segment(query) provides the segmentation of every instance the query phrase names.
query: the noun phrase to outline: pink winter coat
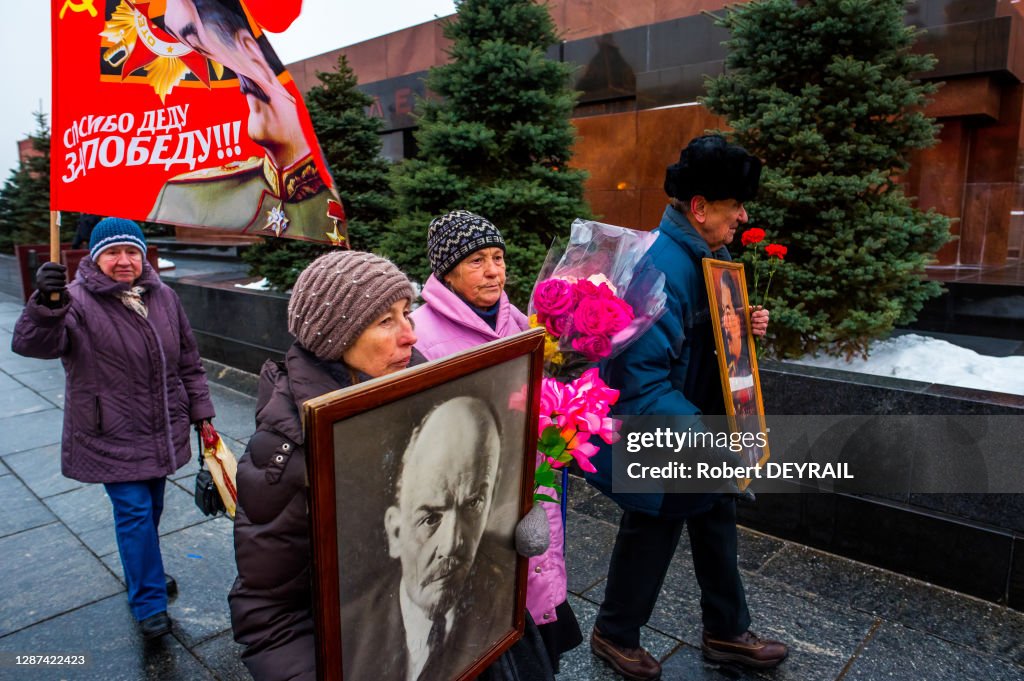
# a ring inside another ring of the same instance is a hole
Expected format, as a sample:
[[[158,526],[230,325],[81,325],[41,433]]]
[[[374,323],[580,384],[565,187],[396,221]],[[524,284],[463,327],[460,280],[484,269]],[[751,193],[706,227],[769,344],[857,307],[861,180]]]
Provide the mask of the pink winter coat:
[[[496,327],[493,331],[489,325],[474,312],[467,303],[450,290],[431,274],[421,293],[424,304],[412,313],[418,340],[415,347],[429,360],[441,358],[472,347],[513,335],[529,328],[528,318],[512,305],[503,291],[500,299]]]
[[[501,294],[496,326],[494,330],[470,308],[471,307],[431,274],[422,291],[423,305],[412,313],[418,340],[415,347],[430,361],[482,344],[518,333],[529,328],[528,318],[510,303],[505,293]],[[542,625],[556,621],[555,607],[567,599],[567,580],[564,555],[563,529],[560,508],[557,504],[539,502],[545,509],[549,521],[550,547],[544,554],[529,559],[527,607],[536,623]]]

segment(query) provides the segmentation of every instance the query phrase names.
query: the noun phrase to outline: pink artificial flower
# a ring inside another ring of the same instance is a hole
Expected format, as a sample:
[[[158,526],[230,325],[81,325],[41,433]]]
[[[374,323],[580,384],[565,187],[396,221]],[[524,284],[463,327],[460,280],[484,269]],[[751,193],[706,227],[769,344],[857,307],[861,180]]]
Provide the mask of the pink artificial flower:
[[[579,378],[574,381],[571,385],[575,395],[585,401],[588,410],[605,415],[609,412],[610,406],[616,403],[621,392],[610,387],[600,378],[599,371],[595,366],[584,372]]]
[[[563,279],[551,278],[537,284],[533,297],[533,304],[537,312],[546,316],[557,317],[572,311],[575,301],[574,287]]]
[[[608,418],[611,406],[618,400],[619,391],[611,388],[601,380],[597,368],[590,368],[582,376],[571,384],[573,392],[572,403],[569,412],[574,416],[577,426],[591,434],[597,435],[610,444],[618,440],[618,430],[621,424],[617,420]]]
[[[572,340],[572,348],[583,355],[589,361],[599,361],[611,354],[611,345],[610,341],[606,336],[600,335],[592,335],[588,336],[580,336]]]
[[[542,379],[540,402],[539,434],[551,425],[556,425],[561,429],[564,425],[564,414],[568,409],[568,405],[576,393],[569,386],[554,379],[546,377]]]
[[[588,442],[581,444],[570,451],[576,462],[583,471],[593,473],[597,471],[596,467],[590,462],[590,458],[594,456],[599,450],[596,446]]]
[[[611,406],[619,399],[619,391],[611,388],[601,379],[597,368],[590,368],[569,385],[550,378],[543,378],[541,386],[539,434],[553,424],[560,430],[559,435],[566,443],[566,452],[574,458],[583,471],[596,472],[589,459],[597,453],[599,447],[588,440],[593,436],[599,437],[608,444],[618,441],[621,422],[608,416]],[[562,468],[566,462],[547,457],[553,468]]]
[[[608,444],[613,444],[621,439],[620,432],[622,421],[614,418],[606,417],[601,420],[600,429],[592,432]]]
[[[562,430],[561,435],[567,444],[567,450],[575,449],[589,442],[590,433],[583,430],[579,429],[574,425],[570,425]]]

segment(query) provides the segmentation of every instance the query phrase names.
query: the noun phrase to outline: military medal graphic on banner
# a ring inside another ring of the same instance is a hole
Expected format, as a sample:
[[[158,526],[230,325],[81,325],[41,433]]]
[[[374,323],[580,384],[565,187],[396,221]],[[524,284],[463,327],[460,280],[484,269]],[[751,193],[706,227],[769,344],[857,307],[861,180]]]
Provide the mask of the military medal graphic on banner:
[[[52,0],[54,85],[52,208],[126,217],[183,226],[346,244],[343,214],[300,92],[269,44],[257,15],[241,0]],[[298,12],[299,0],[253,1],[253,6],[280,30],[286,27]]]

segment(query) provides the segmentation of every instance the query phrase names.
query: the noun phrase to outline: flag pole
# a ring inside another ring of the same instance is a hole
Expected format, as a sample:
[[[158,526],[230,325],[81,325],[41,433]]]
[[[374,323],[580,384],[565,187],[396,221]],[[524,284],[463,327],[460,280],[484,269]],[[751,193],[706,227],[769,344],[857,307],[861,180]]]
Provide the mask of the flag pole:
[[[59,211],[54,211],[50,210],[50,261],[57,263],[60,261],[60,216]]]
[[[50,261],[59,264],[60,260],[60,212],[50,210]],[[60,298],[60,293],[50,293],[50,301],[58,301]]]

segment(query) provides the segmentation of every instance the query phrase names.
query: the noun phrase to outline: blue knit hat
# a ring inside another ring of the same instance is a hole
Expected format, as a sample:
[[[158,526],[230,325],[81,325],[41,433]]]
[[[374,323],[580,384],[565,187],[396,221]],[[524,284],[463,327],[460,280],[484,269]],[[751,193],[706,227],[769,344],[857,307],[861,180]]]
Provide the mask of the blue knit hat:
[[[139,226],[132,220],[114,217],[107,217],[96,224],[91,234],[89,245],[91,258],[95,261],[104,250],[117,245],[130,245],[140,249],[144,256],[147,249],[145,238]]]
[[[427,252],[433,273],[437,278],[442,279],[460,262],[472,253],[487,247],[497,247],[506,250],[506,245],[498,229],[487,219],[465,210],[454,210],[433,220],[429,226],[427,236]]]

